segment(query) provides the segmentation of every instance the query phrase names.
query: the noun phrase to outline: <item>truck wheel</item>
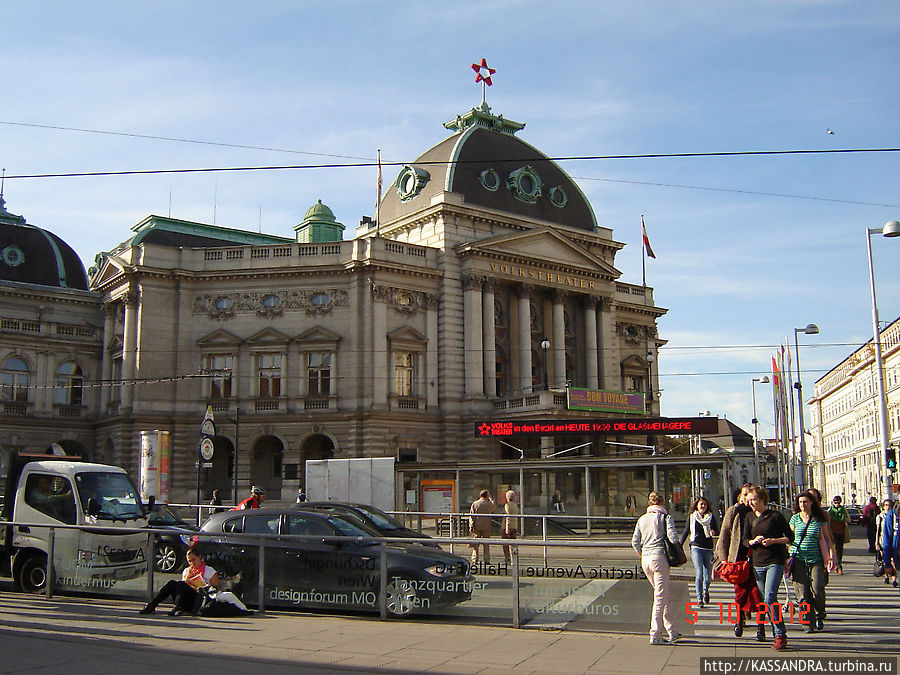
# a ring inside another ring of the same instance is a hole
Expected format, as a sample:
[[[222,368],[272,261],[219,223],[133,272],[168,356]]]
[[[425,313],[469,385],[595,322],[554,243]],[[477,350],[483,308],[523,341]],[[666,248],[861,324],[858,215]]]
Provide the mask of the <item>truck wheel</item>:
[[[385,592],[387,613],[393,617],[405,617],[411,615],[419,605],[415,581],[404,575],[395,575],[389,577]]]
[[[172,573],[176,572],[179,565],[180,560],[177,549],[171,543],[160,543],[155,550],[154,561],[154,566],[155,570],[164,573]]]
[[[47,559],[45,554],[36,553],[28,556],[20,566],[17,580],[22,590],[27,593],[39,593],[43,591],[46,586],[46,571]]]

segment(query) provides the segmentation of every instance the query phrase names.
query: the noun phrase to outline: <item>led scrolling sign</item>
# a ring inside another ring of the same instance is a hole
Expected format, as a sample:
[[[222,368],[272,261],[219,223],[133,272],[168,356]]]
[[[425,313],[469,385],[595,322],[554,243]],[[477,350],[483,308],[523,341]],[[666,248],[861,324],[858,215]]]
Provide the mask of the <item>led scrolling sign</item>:
[[[718,417],[697,417],[695,418],[605,418],[593,420],[527,420],[505,421],[475,421],[474,426],[475,437],[546,436],[557,436],[586,434],[594,435],[637,433],[709,434],[718,432]]]

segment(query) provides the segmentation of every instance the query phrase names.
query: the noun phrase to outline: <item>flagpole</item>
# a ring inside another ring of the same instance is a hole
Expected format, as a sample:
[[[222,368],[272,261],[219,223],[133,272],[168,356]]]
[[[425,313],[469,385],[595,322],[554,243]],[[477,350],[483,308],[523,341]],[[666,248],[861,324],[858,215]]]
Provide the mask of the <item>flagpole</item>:
[[[376,237],[380,237],[380,227],[381,223],[380,218],[380,204],[382,196],[382,178],[381,155],[380,149],[377,149],[377,190],[375,214],[376,226]]]
[[[644,288],[646,294],[646,246],[644,242],[645,233],[644,216],[642,213],[641,218],[642,227],[641,232],[642,267],[642,285]]]

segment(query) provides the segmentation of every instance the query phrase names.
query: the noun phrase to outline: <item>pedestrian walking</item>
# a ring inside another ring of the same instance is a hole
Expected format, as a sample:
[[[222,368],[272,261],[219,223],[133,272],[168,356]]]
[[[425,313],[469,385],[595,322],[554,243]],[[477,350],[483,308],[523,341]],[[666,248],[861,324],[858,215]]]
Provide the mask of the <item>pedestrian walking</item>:
[[[297,504],[301,504],[307,501],[308,499],[307,495],[304,490],[303,487],[299,487],[297,496],[296,501]]]
[[[900,502],[894,503],[889,500],[885,500],[882,505],[882,513],[879,517],[878,531],[879,535],[877,543],[879,545],[885,570],[885,583],[891,583],[894,587],[898,587],[898,568],[900,568]]]
[[[520,518],[517,517],[520,512],[519,506],[517,502],[517,493],[513,490],[508,490],[505,495],[506,499],[504,506],[505,517],[503,518],[502,538],[507,539],[516,539],[519,528],[519,524]],[[508,565],[511,561],[510,545],[504,543],[503,548],[505,561]]]
[[[773,628],[774,638],[772,649],[781,651],[787,648],[786,630],[782,614],[778,611],[778,621],[772,608],[778,605],[778,591],[783,578],[785,566],[788,556],[787,545],[793,542],[794,534],[784,517],[779,511],[768,509],[768,491],[760,486],[755,486],[749,491],[748,502],[752,511],[745,516],[748,526],[744,528],[748,535],[747,544],[751,550],[752,569],[758,589],[766,606],[766,613]],[[757,641],[766,641],[766,623],[757,623]]]
[[[839,575],[843,574],[842,564],[844,545],[850,541],[850,529],[849,516],[847,510],[842,505],[842,500],[841,496],[837,495],[833,499],[832,505],[828,510],[828,515],[830,519],[830,527],[835,549],[835,573]]]
[[[876,520],[880,512],[876,497],[871,496],[868,503],[864,508],[862,514],[863,522],[866,528],[866,532],[868,541],[868,552],[872,554],[876,553]]]
[[[748,560],[750,556],[749,548],[745,542],[746,515],[751,511],[748,503],[750,491],[754,486],[748,483],[741,486],[736,503],[727,510],[723,518],[722,529],[716,545],[716,557],[718,561],[735,563]],[[735,601],[739,610],[739,618],[734,627],[734,637],[742,637],[747,618],[754,615],[762,598],[753,575],[749,574],[746,579],[734,584]]]
[[[565,504],[563,498],[559,489],[556,489],[553,494],[551,498],[551,503],[553,510],[559,513],[565,513]]]
[[[682,546],[689,538],[691,549],[691,556],[695,572],[695,592],[700,609],[709,603],[709,587],[712,574],[712,563],[714,547],[714,537],[718,534],[719,528],[718,521],[710,509],[708,501],[704,497],[700,497],[692,505],[681,541]]]
[[[479,499],[473,502],[470,508],[470,535],[474,538],[489,538],[491,534],[491,515],[497,507],[488,490],[482,490],[479,495]],[[473,551],[471,558],[473,566],[479,562],[479,546],[483,546],[483,555],[482,559],[486,564],[490,564],[490,549],[488,543],[480,544],[469,544]]]
[[[791,575],[797,596],[801,598],[801,603],[807,603],[810,609],[800,615],[800,620],[805,626],[805,631],[810,633],[823,628],[826,611],[826,568],[833,568],[834,548],[828,544],[825,532],[827,525],[827,518],[814,495],[807,491],[800,494],[796,499],[797,512],[791,517],[790,525],[794,533],[794,541],[790,550],[793,560]]]
[[[681,637],[674,625],[674,610],[671,603],[670,586],[670,568],[666,555],[666,539],[672,542],[677,541],[677,534],[673,518],[669,515],[664,507],[665,499],[660,493],[654,491],[649,494],[647,512],[638,519],[632,538],[632,547],[641,557],[641,566],[654,591],[649,636],[651,645],[665,644],[666,640],[663,636],[667,635],[669,643],[674,643]]]

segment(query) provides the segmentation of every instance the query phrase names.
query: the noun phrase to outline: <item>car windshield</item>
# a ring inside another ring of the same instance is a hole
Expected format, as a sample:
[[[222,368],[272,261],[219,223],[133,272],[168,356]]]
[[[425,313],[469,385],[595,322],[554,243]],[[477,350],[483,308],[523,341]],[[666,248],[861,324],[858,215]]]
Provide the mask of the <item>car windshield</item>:
[[[376,523],[377,527],[382,530],[392,530],[403,529],[403,525],[387,514],[372,506],[365,506],[359,505],[355,507]]]
[[[347,521],[343,516],[331,515],[327,519],[340,533],[343,536],[368,537],[379,537],[381,534],[359,523]]]
[[[88,503],[91,498],[96,499],[100,507],[98,519],[123,520],[142,518],[144,513],[143,505],[136,490],[127,474],[115,472],[83,472],[76,474],[75,479],[82,507],[86,514],[88,510]]]
[[[184,524],[174,513],[168,506],[162,505],[155,505],[148,519],[151,524],[158,525],[175,525],[180,526]]]

